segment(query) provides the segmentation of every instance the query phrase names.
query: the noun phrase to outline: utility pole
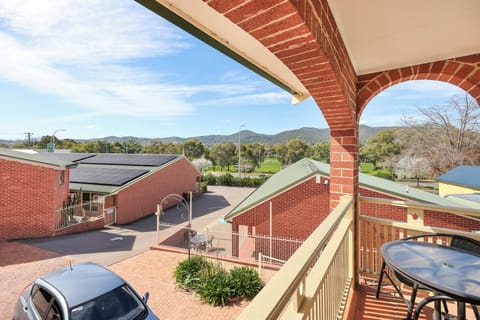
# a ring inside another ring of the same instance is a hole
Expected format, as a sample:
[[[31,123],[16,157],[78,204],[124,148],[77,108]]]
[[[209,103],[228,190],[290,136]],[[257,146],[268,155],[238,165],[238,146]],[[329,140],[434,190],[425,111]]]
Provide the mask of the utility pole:
[[[27,146],[31,146],[31,137],[35,134],[32,132],[25,132],[24,134],[26,135],[27,139]]]

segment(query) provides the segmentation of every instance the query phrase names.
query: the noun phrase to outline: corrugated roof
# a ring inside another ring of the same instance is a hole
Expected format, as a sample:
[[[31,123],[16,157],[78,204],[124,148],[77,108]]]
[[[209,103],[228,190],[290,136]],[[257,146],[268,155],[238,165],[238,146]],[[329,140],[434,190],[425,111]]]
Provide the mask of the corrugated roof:
[[[480,189],[480,166],[461,165],[436,178],[436,180],[442,182],[456,185],[474,189]]]
[[[318,174],[324,176],[330,177],[330,165],[310,159],[303,159],[287,167],[271,177],[248,197],[229,212],[224,219],[230,221],[234,217],[255,206],[271,198],[297,184]],[[361,186],[407,200],[411,200],[426,203],[436,204],[443,206],[456,207],[463,206],[431,193],[424,191],[385,179],[366,174],[359,173],[359,182]]]
[[[29,162],[33,164],[38,164],[42,165],[49,166],[61,169],[68,167],[76,166],[76,164],[70,161],[66,160],[49,158],[50,157],[43,156],[43,153],[30,153],[3,148],[0,148],[0,157],[8,158],[14,160],[26,162]]]
[[[471,194],[456,194],[444,196],[450,201],[476,209],[480,209],[480,193],[475,193]]]

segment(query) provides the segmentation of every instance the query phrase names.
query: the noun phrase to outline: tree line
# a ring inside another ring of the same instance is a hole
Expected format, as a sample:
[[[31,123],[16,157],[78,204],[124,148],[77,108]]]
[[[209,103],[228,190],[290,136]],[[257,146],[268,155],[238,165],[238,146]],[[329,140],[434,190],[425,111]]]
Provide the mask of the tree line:
[[[420,116],[414,119],[408,118],[403,119],[404,126],[397,129],[384,130],[369,139],[366,144],[360,146],[359,153],[360,162],[372,163],[374,168],[383,168],[389,170],[395,177],[421,179],[435,177],[461,164],[480,165],[480,107],[468,94],[464,96],[453,96],[447,104],[418,108]],[[306,157],[328,163],[330,159],[330,142],[308,144],[297,138],[292,139],[285,144],[244,143],[239,145],[232,142],[207,145],[195,138],[180,143],[152,141],[144,145],[133,139],[124,142],[92,141],[82,143],[69,139],[60,140],[53,136],[56,149],[69,149],[73,152],[88,153],[137,153],[160,154],[183,154],[200,169],[214,165],[229,170],[238,164],[240,146],[240,165],[244,171],[249,171],[260,165],[266,157],[275,158],[284,166],[298,161]],[[44,136],[33,144],[33,149],[45,149],[53,137]],[[23,148],[32,147],[25,144],[16,144],[13,148]]]

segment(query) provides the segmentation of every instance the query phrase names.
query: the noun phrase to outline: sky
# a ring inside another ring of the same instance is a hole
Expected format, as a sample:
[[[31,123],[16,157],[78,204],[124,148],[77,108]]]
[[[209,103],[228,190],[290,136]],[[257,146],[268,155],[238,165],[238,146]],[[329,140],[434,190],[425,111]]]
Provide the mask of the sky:
[[[327,128],[327,124],[319,108],[311,98],[298,105],[292,105],[290,95],[253,72],[215,50],[131,0],[64,0],[60,1],[16,0],[0,0],[0,102],[1,110],[0,139],[25,139],[25,132],[31,132],[36,139],[55,133],[56,138],[85,139],[112,136],[130,136],[156,138],[176,136],[186,138],[214,134],[234,134],[241,129],[266,134],[272,134],[303,127]],[[461,89],[451,85],[434,81],[408,81],[385,90],[370,102],[361,118],[361,124],[372,126],[399,126],[403,117],[415,116],[418,107],[447,103],[453,94],[464,93]]]

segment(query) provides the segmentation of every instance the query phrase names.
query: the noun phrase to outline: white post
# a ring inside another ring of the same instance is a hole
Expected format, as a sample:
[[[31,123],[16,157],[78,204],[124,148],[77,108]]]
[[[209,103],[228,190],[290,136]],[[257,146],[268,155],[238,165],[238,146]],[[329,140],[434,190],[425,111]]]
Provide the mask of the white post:
[[[262,254],[260,251],[258,254],[258,262],[259,260],[258,267],[258,272],[261,278],[262,276],[262,260],[263,262]]]
[[[157,223],[156,236],[157,240],[156,244],[158,245],[159,243],[159,239],[160,223],[160,212],[161,214],[160,206],[161,205],[157,204],[157,209],[155,213],[155,214],[157,217]]]
[[[273,257],[272,252],[272,235],[273,229],[272,212],[272,201],[270,201],[269,206],[269,249],[270,263],[272,262],[271,259]]]

